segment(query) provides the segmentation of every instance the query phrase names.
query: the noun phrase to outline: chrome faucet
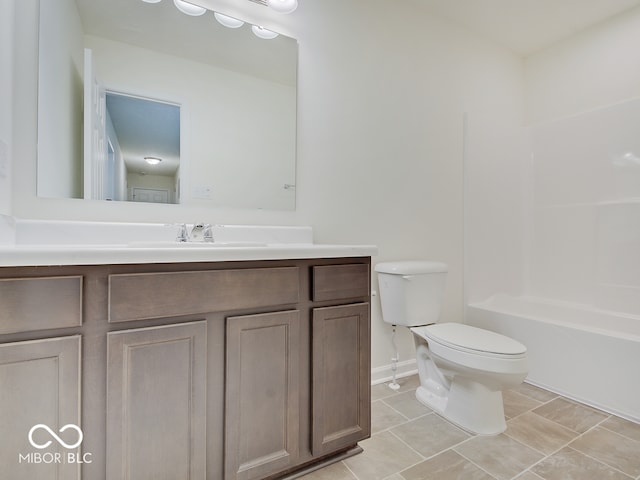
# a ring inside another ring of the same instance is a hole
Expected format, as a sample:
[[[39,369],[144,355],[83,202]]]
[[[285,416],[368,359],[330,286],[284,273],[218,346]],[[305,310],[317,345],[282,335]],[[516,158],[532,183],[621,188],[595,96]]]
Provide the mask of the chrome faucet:
[[[194,224],[189,236],[189,240],[193,242],[207,242],[211,243],[214,242],[212,227],[210,224],[196,223],[198,224]]]

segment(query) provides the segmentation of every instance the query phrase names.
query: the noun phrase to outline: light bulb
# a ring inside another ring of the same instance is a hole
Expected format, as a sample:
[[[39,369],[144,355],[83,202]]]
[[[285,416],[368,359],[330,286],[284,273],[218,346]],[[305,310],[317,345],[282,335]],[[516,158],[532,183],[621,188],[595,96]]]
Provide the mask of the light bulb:
[[[298,4],[297,0],[267,0],[268,6],[272,8],[277,12],[283,14],[287,14],[292,12],[297,9]]]
[[[174,4],[181,12],[191,16],[198,16],[202,15],[206,13],[207,9],[190,3],[183,0],[174,0]]]
[[[241,27],[244,23],[244,21],[216,12],[213,13],[217,21],[224,26],[230,28],[237,28]]]
[[[278,36],[278,33],[272,31],[264,28],[260,26],[253,25],[251,28],[254,34],[260,38],[265,39],[272,39]]]

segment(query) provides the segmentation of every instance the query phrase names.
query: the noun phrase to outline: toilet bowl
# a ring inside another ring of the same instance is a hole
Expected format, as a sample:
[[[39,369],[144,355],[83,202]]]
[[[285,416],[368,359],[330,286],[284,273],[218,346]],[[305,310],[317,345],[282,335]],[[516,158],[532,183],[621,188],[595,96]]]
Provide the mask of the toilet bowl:
[[[483,435],[493,435],[503,432],[506,428],[501,390],[521,384],[527,374],[526,347],[513,339],[497,333],[456,322],[439,323],[447,266],[439,262],[412,261],[378,263],[375,269],[378,274],[383,317],[386,322],[409,327],[413,334],[416,347],[417,363],[420,381],[416,394],[418,400],[448,420],[471,433]]]
[[[444,323],[427,326],[410,328],[414,335],[420,380],[420,386],[415,393],[418,400],[460,427],[475,434],[493,435],[503,432],[506,428],[503,405],[502,390],[519,385],[527,375],[526,348],[518,342],[499,334],[458,323]]]

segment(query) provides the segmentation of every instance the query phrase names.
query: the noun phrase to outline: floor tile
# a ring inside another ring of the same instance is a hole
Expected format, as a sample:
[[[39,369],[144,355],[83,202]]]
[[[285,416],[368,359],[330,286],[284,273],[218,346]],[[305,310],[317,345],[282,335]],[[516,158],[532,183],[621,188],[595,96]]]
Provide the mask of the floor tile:
[[[548,457],[537,465],[532,468],[533,471],[545,480],[630,480],[630,477],[569,447],[566,447],[554,454]]]
[[[395,391],[383,383],[372,387],[372,438],[360,443],[364,450],[361,454],[306,476],[304,480],[575,480],[640,480],[640,447],[640,425],[605,413],[527,383],[503,392],[507,429],[505,433],[494,437],[474,436],[458,428],[417,401],[414,394],[420,380],[417,375],[398,380],[402,387]]]
[[[619,417],[612,416],[600,425],[600,426],[614,432],[640,442],[640,424],[636,423],[623,419]]]
[[[387,382],[382,384],[371,385],[371,400],[374,401],[382,399],[397,394],[398,392],[391,389],[387,386]]]
[[[503,392],[503,400],[505,416],[508,419],[513,418],[521,414],[540,406],[543,403],[530,397],[514,390],[507,390]]]
[[[394,428],[390,431],[418,452],[425,457],[429,457],[455,445],[469,438],[469,434],[459,429],[435,414],[429,414],[406,423],[400,426]]]
[[[393,408],[380,400],[371,403],[371,413],[372,433],[376,433],[407,422],[408,418],[403,415]]]
[[[449,450],[416,465],[400,473],[405,480],[495,480],[491,476],[472,463],[453,451]]]
[[[406,377],[400,378],[396,381],[400,386],[398,392],[415,391],[420,384],[418,375],[414,375]]]
[[[509,390],[514,391],[527,396],[538,401],[545,403],[552,400],[558,396],[558,395],[549,391],[536,386],[532,385],[528,383],[523,383]]]
[[[554,452],[574,439],[578,434],[558,424],[532,412],[528,412],[507,422],[507,429],[505,433],[516,440],[537,450],[548,455]]]
[[[634,477],[640,476],[640,442],[600,427],[596,427],[583,435],[570,444],[569,446],[604,463],[625,473]]]
[[[574,431],[581,433],[585,432],[599,423],[607,419],[608,415],[584,405],[559,397],[533,410],[533,412],[548,419],[556,422]]]
[[[542,459],[545,455],[505,435],[501,434],[496,436],[477,436],[455,447],[454,450],[498,479],[503,480],[508,480],[530,467]]]
[[[343,462],[338,462],[301,477],[302,480],[358,480],[349,470]]]
[[[343,461],[356,476],[359,480],[381,480],[413,465],[422,460],[423,458],[395,436],[389,432],[381,432],[362,442],[360,442],[360,446],[365,450],[360,454]]]
[[[399,386],[399,390],[394,390],[389,387],[390,381],[388,381],[374,385],[371,388],[372,401],[381,399],[396,395],[400,393],[411,391],[415,391],[419,385],[419,379],[417,375],[410,376],[396,379]]]
[[[384,403],[389,405],[406,417],[410,419],[413,419],[432,412],[432,410],[418,401],[415,396],[415,391],[411,390],[384,399]]]
[[[518,476],[513,480],[545,480],[539,476],[529,471],[527,471]]]

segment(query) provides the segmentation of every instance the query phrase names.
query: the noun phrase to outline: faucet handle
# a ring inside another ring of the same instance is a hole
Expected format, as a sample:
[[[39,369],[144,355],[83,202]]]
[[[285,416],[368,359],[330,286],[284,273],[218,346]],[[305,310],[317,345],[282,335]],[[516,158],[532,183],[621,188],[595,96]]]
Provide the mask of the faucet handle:
[[[205,242],[213,243],[214,241],[212,225],[210,224],[205,224],[204,227],[203,233],[203,237]]]
[[[176,239],[177,242],[187,242],[188,240],[188,233],[186,224],[182,223],[184,224],[177,224],[178,228],[178,231]]]

